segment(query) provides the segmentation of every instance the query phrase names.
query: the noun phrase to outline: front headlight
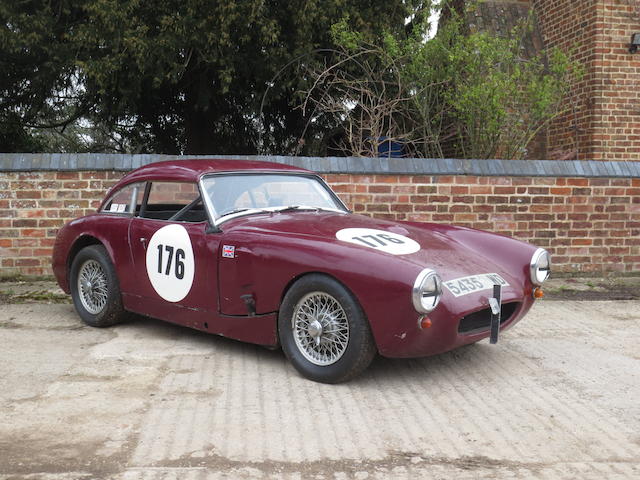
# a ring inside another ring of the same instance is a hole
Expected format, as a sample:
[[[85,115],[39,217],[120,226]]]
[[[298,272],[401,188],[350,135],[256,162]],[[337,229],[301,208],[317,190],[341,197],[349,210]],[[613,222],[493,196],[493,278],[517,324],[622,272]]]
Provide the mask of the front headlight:
[[[427,314],[433,311],[439,303],[442,293],[442,281],[438,274],[433,270],[429,269],[423,269],[415,280],[412,292],[412,299],[414,307],[418,313]]]
[[[532,256],[530,264],[530,272],[531,280],[534,285],[540,286],[543,282],[549,278],[551,267],[551,259],[549,253],[540,247]]]

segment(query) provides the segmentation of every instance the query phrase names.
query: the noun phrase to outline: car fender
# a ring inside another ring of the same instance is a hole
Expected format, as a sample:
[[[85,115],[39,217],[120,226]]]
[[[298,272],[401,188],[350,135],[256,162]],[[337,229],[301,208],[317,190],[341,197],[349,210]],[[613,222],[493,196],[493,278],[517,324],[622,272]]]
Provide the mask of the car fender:
[[[220,299],[221,313],[227,315],[250,315],[245,299],[249,296],[253,299],[256,314],[264,314],[278,311],[282,300],[288,288],[298,279],[305,275],[316,273],[327,275],[337,280],[354,295],[368,319],[375,339],[384,337],[387,330],[394,329],[396,315],[418,317],[417,312],[411,308],[411,286],[421,268],[413,263],[388,255],[372,254],[352,245],[332,246],[328,251],[326,241],[311,236],[289,235],[250,234],[246,232],[236,232],[223,238],[224,245],[235,247],[235,258],[220,257]],[[354,257],[362,258],[366,258],[358,269],[353,268]]]
[[[93,244],[100,244],[104,246],[116,270],[122,292],[128,292],[131,288],[130,282],[134,279],[128,239],[129,218],[102,215],[98,218],[95,214],[85,217],[81,217],[68,223],[59,231],[54,250],[52,265],[55,277],[63,291],[70,293],[69,280],[70,268],[74,257],[81,248]]]

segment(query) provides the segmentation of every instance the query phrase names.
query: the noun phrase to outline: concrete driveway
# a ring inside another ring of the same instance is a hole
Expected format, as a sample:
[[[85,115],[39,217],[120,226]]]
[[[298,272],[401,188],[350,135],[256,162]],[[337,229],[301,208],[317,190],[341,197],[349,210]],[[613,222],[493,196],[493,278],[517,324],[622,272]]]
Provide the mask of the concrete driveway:
[[[418,360],[391,360],[378,358],[362,378],[335,387],[303,380],[284,359],[283,354],[147,319],[138,319],[115,328],[99,330],[83,326],[70,305],[0,305],[0,479],[80,479],[87,478],[146,479],[288,478],[292,479],[397,478],[510,478],[589,479],[640,478],[640,301],[555,302],[546,300],[536,305],[528,317],[491,347],[486,341],[446,354]]]

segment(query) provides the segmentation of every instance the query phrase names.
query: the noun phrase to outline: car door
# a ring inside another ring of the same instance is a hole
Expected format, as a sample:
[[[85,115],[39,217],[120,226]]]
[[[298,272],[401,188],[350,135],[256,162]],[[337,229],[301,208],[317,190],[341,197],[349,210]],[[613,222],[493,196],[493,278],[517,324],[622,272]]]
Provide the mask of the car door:
[[[131,220],[141,204],[146,185],[145,182],[136,182],[124,186],[111,192],[99,211],[100,221],[96,224],[99,234],[109,252],[118,276],[121,291],[126,305],[128,295],[135,287],[132,277],[133,267],[131,263],[128,235]]]
[[[205,210],[196,184],[185,182],[151,182],[139,215],[132,219],[129,230],[129,239],[132,261],[135,270],[137,302],[135,311],[161,319],[197,328],[201,328],[212,312],[217,312],[217,270],[218,236],[207,233],[208,224]]]

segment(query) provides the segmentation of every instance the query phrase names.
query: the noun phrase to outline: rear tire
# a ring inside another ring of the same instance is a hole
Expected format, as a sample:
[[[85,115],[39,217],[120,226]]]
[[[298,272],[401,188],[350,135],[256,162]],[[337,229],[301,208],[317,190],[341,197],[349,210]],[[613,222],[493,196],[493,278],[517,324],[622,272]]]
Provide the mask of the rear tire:
[[[278,319],[278,331],[283,351],[294,367],[304,376],[315,381],[325,383],[337,383],[346,381],[362,373],[370,364],[376,353],[376,347],[365,315],[355,298],[344,286],[334,279],[321,274],[311,274],[300,279],[291,287],[285,296],[280,309]]]
[[[102,245],[91,245],[80,250],[73,260],[70,271],[70,289],[75,308],[84,322],[92,327],[107,327],[121,322],[124,318],[126,313],[122,305],[119,283],[114,267],[106,250]]]

